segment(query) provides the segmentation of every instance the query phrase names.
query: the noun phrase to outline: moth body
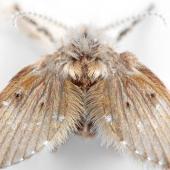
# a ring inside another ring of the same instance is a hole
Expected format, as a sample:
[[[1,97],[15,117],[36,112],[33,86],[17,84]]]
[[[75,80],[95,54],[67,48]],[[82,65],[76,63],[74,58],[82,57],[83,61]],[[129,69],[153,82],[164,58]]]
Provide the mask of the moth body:
[[[104,33],[115,25],[110,25],[103,28],[92,28],[87,26],[83,26],[74,29],[66,27],[60,23],[53,23],[58,29],[58,27],[64,31],[64,38],[59,40],[54,33],[43,24],[29,15],[29,16],[23,14],[18,23],[23,31],[27,31],[31,37],[42,39],[47,39],[55,46],[57,41],[60,45],[53,53],[42,57],[39,61],[24,68],[13,77],[9,83],[0,94],[0,169],[20,162],[30,157],[41,150],[46,146],[53,151],[59,148],[60,145],[66,142],[70,134],[77,134],[86,137],[95,137],[99,136],[106,145],[117,148],[133,155],[142,161],[148,162],[166,170],[170,169],[170,96],[169,92],[159,78],[154,73],[141,63],[137,59],[132,53],[126,52],[120,53],[116,52],[106,37]],[[117,36],[117,43],[143,18],[135,18],[128,27],[123,29]],[[16,5],[13,10],[20,12],[20,8]],[[149,7],[147,13],[152,9]]]
[[[136,58],[132,54],[128,53],[119,54],[115,52],[113,48],[106,43],[102,43],[103,41],[99,39],[99,41],[94,35],[91,30],[88,26],[82,26],[82,27],[75,29],[72,36],[70,35],[69,41],[61,46],[54,54],[48,56],[41,59],[38,65],[40,65],[39,70],[43,70],[43,67],[52,66],[47,68],[53,70],[54,74],[60,75],[60,81],[66,81],[66,80],[71,82],[80,89],[83,94],[83,98],[82,103],[84,110],[81,114],[81,118],[77,126],[76,133],[82,136],[86,137],[90,137],[95,135],[96,131],[93,120],[92,119],[88,112],[89,106],[93,101],[87,102],[90,94],[88,93],[91,87],[96,85],[96,83],[104,81],[108,79],[110,74],[114,75],[118,71],[125,72],[129,72],[135,68],[135,64]],[[112,124],[112,116],[108,113],[109,115],[101,117],[101,118],[107,120],[105,121]],[[98,95],[102,95],[102,93]],[[100,35],[97,36],[100,37]]]

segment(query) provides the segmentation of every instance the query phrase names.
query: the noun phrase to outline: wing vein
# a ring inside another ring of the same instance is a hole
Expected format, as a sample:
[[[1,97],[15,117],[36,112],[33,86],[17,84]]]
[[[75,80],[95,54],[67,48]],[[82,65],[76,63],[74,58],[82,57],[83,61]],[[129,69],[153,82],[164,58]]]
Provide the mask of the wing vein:
[[[131,144],[129,147],[133,147],[131,149],[133,152],[135,150],[134,145],[135,147],[132,135],[132,131],[131,130],[129,121],[126,114],[125,115],[125,111],[123,107],[123,102],[121,101],[123,101],[122,86],[120,78],[118,77],[117,79],[118,87],[120,95],[120,96],[117,97],[121,99],[119,101],[120,103],[121,111],[125,120],[127,124],[127,127],[129,131],[129,136],[132,143]]]
[[[159,143],[160,149],[161,149],[163,153],[162,153],[163,155],[161,156],[165,155],[163,156],[166,157],[165,159],[167,160],[167,158],[166,153],[158,136],[159,135],[156,130],[155,130],[153,121],[155,120],[151,119],[154,117],[150,117],[150,116],[149,112],[150,113],[152,112],[149,107],[146,103],[146,102],[145,98],[144,98],[140,88],[136,86],[137,85],[133,83],[134,91],[135,89],[134,93],[139,94],[136,96],[140,96],[141,99],[143,104],[144,104],[146,109],[147,109],[149,113],[147,114],[148,113],[144,112],[147,117],[147,120],[149,120],[149,122],[151,129],[148,130],[153,131],[153,133],[154,135],[152,140],[151,143],[154,139],[154,142],[155,142],[154,138],[156,138],[158,143]],[[155,152],[159,149],[155,147]],[[152,144],[154,147],[155,145],[155,143],[153,143]],[[141,106],[143,109],[142,105]],[[159,131],[158,128],[157,130]],[[140,102],[140,99],[139,100]],[[158,152],[157,153],[158,155]],[[159,158],[160,160],[160,157]]]

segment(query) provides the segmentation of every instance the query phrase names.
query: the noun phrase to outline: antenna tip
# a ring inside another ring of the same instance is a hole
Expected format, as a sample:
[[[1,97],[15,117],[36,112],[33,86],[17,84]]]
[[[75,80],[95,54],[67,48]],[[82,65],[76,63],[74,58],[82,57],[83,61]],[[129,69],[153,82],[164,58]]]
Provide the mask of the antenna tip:
[[[154,10],[156,6],[155,3],[152,3],[148,6],[147,11],[150,12]]]

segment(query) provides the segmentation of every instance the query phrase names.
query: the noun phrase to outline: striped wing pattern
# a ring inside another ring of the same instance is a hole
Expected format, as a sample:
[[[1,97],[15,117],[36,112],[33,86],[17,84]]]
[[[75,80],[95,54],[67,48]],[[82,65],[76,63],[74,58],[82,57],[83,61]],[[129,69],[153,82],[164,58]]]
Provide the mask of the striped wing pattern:
[[[54,149],[64,142],[71,131],[75,130],[76,122],[79,118],[80,112],[82,111],[81,100],[81,91],[74,85],[68,81],[60,82],[57,76],[46,68],[44,71],[37,74],[35,73],[35,69],[33,65],[32,65],[25,68],[14,77],[6,88],[4,89],[0,95],[0,167],[2,168],[17,163],[30,157],[42,149],[44,145],[47,145],[50,149]]]
[[[104,141],[109,145],[114,143],[119,149],[126,148],[131,153],[142,160],[148,160],[148,161],[165,168],[170,168],[170,96],[168,91],[159,79],[148,69],[144,65],[139,64],[136,69],[131,74],[127,74],[123,72],[117,72],[114,76],[110,77],[106,80],[99,82],[95,85],[88,91],[89,101],[93,101],[90,106],[89,111],[91,115],[92,119],[94,119],[95,123],[98,128],[98,132]]]

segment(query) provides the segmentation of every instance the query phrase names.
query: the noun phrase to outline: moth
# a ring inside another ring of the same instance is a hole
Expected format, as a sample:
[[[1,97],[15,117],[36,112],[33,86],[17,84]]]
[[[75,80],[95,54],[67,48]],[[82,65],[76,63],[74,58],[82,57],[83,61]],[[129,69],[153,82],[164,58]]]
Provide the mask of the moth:
[[[105,32],[109,29],[114,27],[114,25],[93,29],[87,26],[82,26],[72,29],[65,26],[60,23],[54,23],[63,30],[66,38],[56,50],[52,54],[46,55],[37,62],[22,69],[18,74],[14,76],[6,87],[0,94],[0,167],[3,168],[20,162],[30,157],[44,148],[44,146],[48,147],[51,151],[55,150],[66,141],[70,134],[75,134],[87,137],[91,137],[100,136],[109,146],[116,146],[144,162],[148,161],[153,164],[166,170],[170,168],[170,95],[168,90],[155,74],[148,68],[138,61],[134,54],[127,52],[120,53],[116,52],[110,44],[104,41]],[[27,30],[30,35],[35,38],[45,38],[53,43],[57,42],[54,34],[47,29],[49,28],[36,22],[37,16],[22,12],[19,6],[15,5],[12,10],[19,12],[18,24],[22,30]],[[132,19],[129,25],[121,31],[117,36],[116,41],[120,41],[127,33],[145,17],[138,17]],[[141,16],[146,16],[152,8],[150,8]]]

